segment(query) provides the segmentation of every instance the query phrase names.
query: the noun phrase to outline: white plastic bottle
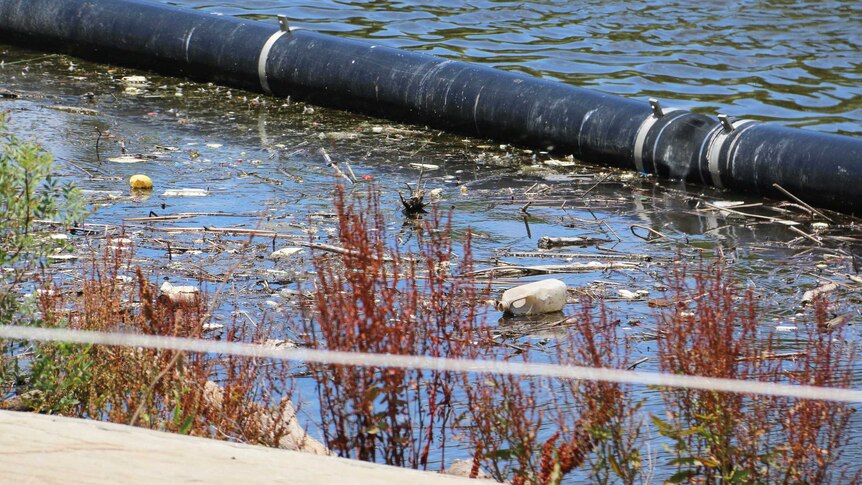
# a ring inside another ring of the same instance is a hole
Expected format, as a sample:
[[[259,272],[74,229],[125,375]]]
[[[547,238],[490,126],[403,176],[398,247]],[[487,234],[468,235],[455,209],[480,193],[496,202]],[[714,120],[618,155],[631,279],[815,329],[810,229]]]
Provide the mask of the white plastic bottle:
[[[500,300],[496,302],[497,309],[509,315],[527,315],[547,313],[560,311],[567,304],[567,286],[563,281],[556,279],[545,279],[511,288],[504,292]]]

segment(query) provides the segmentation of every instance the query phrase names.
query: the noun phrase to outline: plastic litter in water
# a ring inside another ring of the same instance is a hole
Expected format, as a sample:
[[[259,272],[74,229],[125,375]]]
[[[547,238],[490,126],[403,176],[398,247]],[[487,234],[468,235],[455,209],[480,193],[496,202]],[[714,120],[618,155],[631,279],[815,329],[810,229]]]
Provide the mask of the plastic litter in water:
[[[500,300],[496,302],[497,309],[511,315],[529,315],[556,312],[561,311],[567,302],[567,286],[563,281],[556,279],[546,279],[512,288],[504,292]]]
[[[142,174],[137,174],[130,177],[129,184],[132,189],[145,190],[149,190],[153,189],[153,183],[150,177]]]

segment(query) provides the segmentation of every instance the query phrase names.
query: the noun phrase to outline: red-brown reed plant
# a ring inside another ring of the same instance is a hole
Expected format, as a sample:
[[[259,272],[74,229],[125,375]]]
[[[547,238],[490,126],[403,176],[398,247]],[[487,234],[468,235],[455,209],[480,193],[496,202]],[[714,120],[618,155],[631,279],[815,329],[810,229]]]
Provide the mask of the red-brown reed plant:
[[[675,457],[670,464],[679,468],[670,481],[698,480],[707,483],[820,483],[831,474],[830,466],[839,458],[841,446],[847,440],[846,425],[851,409],[847,404],[688,389],[663,391],[668,420],[652,417],[661,434],[673,440]],[[800,341],[793,361],[786,361],[778,352],[774,334],[763,331],[760,323],[763,313],[756,303],[753,291],[739,289],[726,263],[720,260],[712,265],[702,262],[693,272],[681,261],[668,275],[674,306],[660,314],[658,356],[661,370],[668,373],[771,382],[784,382],[849,387],[853,357],[842,339],[813,333]]]
[[[514,483],[550,484],[559,482],[574,470],[589,463],[592,467],[591,476],[599,482],[608,482],[614,477],[625,483],[633,483],[639,474],[641,462],[639,451],[641,426],[636,416],[639,404],[632,399],[627,388],[618,384],[592,381],[556,381],[550,379],[491,374],[465,379],[465,391],[470,421],[466,429],[476,448],[474,468],[481,464],[498,480],[510,480]],[[596,307],[591,299],[580,300],[575,316],[566,320],[567,327],[557,343],[556,352],[544,358],[555,364],[611,368],[625,368],[627,360],[626,342],[618,333],[616,322],[611,321],[603,304]],[[514,358],[526,361],[535,359],[536,353],[527,351]]]
[[[309,345],[330,350],[385,354],[460,357],[475,339],[481,339],[481,320],[477,306],[481,293],[467,276],[472,268],[469,234],[465,239],[460,259],[456,261],[449,223],[434,210],[425,221],[416,221],[417,253],[406,255],[388,244],[378,191],[372,188],[364,203],[348,199],[339,185],[335,194],[335,207],[338,218],[337,240],[342,250],[334,254],[315,254],[314,265],[317,275],[312,314],[302,322],[302,333],[309,336]],[[426,468],[433,452],[444,465],[449,427],[452,423],[453,394],[459,379],[447,372],[330,365],[311,365],[320,402],[321,426],[327,446],[341,456],[416,468]]]
[[[109,421],[196,435],[276,446],[287,431],[292,414],[286,417],[284,399],[290,398],[291,382],[286,364],[239,357],[137,348],[63,344],[36,344],[31,366],[29,404],[34,410]],[[70,296],[48,282],[40,293],[41,325],[83,330],[201,338],[205,319],[208,312],[205,296],[177,302],[161,294],[142,269],[132,264],[131,249],[114,246],[107,240],[105,252],[96,255],[89,270],[85,271],[76,294]],[[226,330],[224,340],[261,342],[270,337],[270,329],[265,323],[253,328],[236,323]]]
[[[775,412],[780,428],[781,445],[771,478],[774,483],[859,483],[862,479],[862,468],[840,470],[839,463],[850,437],[848,426],[853,410],[849,405],[817,400],[783,399]],[[855,349],[848,344],[844,328],[824,332],[825,323],[829,318],[830,303],[824,298],[817,297],[812,305],[814,323],[801,333],[800,352],[793,365],[788,367],[783,374],[788,382],[793,384],[848,388],[852,385],[853,367],[856,362]]]

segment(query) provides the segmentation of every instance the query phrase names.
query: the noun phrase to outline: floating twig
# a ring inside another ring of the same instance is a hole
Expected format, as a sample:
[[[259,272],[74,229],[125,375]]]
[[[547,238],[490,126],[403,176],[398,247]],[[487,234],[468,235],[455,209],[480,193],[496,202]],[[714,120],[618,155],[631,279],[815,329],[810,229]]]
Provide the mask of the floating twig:
[[[328,166],[332,167],[338,176],[343,178],[347,180],[353,184],[357,183],[347,175],[339,168],[337,163],[331,158],[324,148],[320,148],[319,152],[321,153],[325,160]]]
[[[808,204],[791,193],[777,183],[773,183],[773,187],[774,187],[813,213],[825,219],[830,222],[834,222],[833,220],[824,214]]]
[[[638,224],[631,224],[630,229],[633,235],[648,242],[667,237],[666,235],[656,230],[644,225]],[[636,232],[635,228],[642,229],[649,233],[645,236],[641,235]]]

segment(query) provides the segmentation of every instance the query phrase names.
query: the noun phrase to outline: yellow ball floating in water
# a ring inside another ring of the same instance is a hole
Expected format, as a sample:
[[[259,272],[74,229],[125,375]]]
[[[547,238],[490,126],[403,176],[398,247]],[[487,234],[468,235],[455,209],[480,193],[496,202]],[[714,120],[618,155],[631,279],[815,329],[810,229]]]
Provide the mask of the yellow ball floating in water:
[[[153,183],[149,176],[138,174],[132,176],[129,181],[129,184],[132,189],[147,190],[153,189]]]

